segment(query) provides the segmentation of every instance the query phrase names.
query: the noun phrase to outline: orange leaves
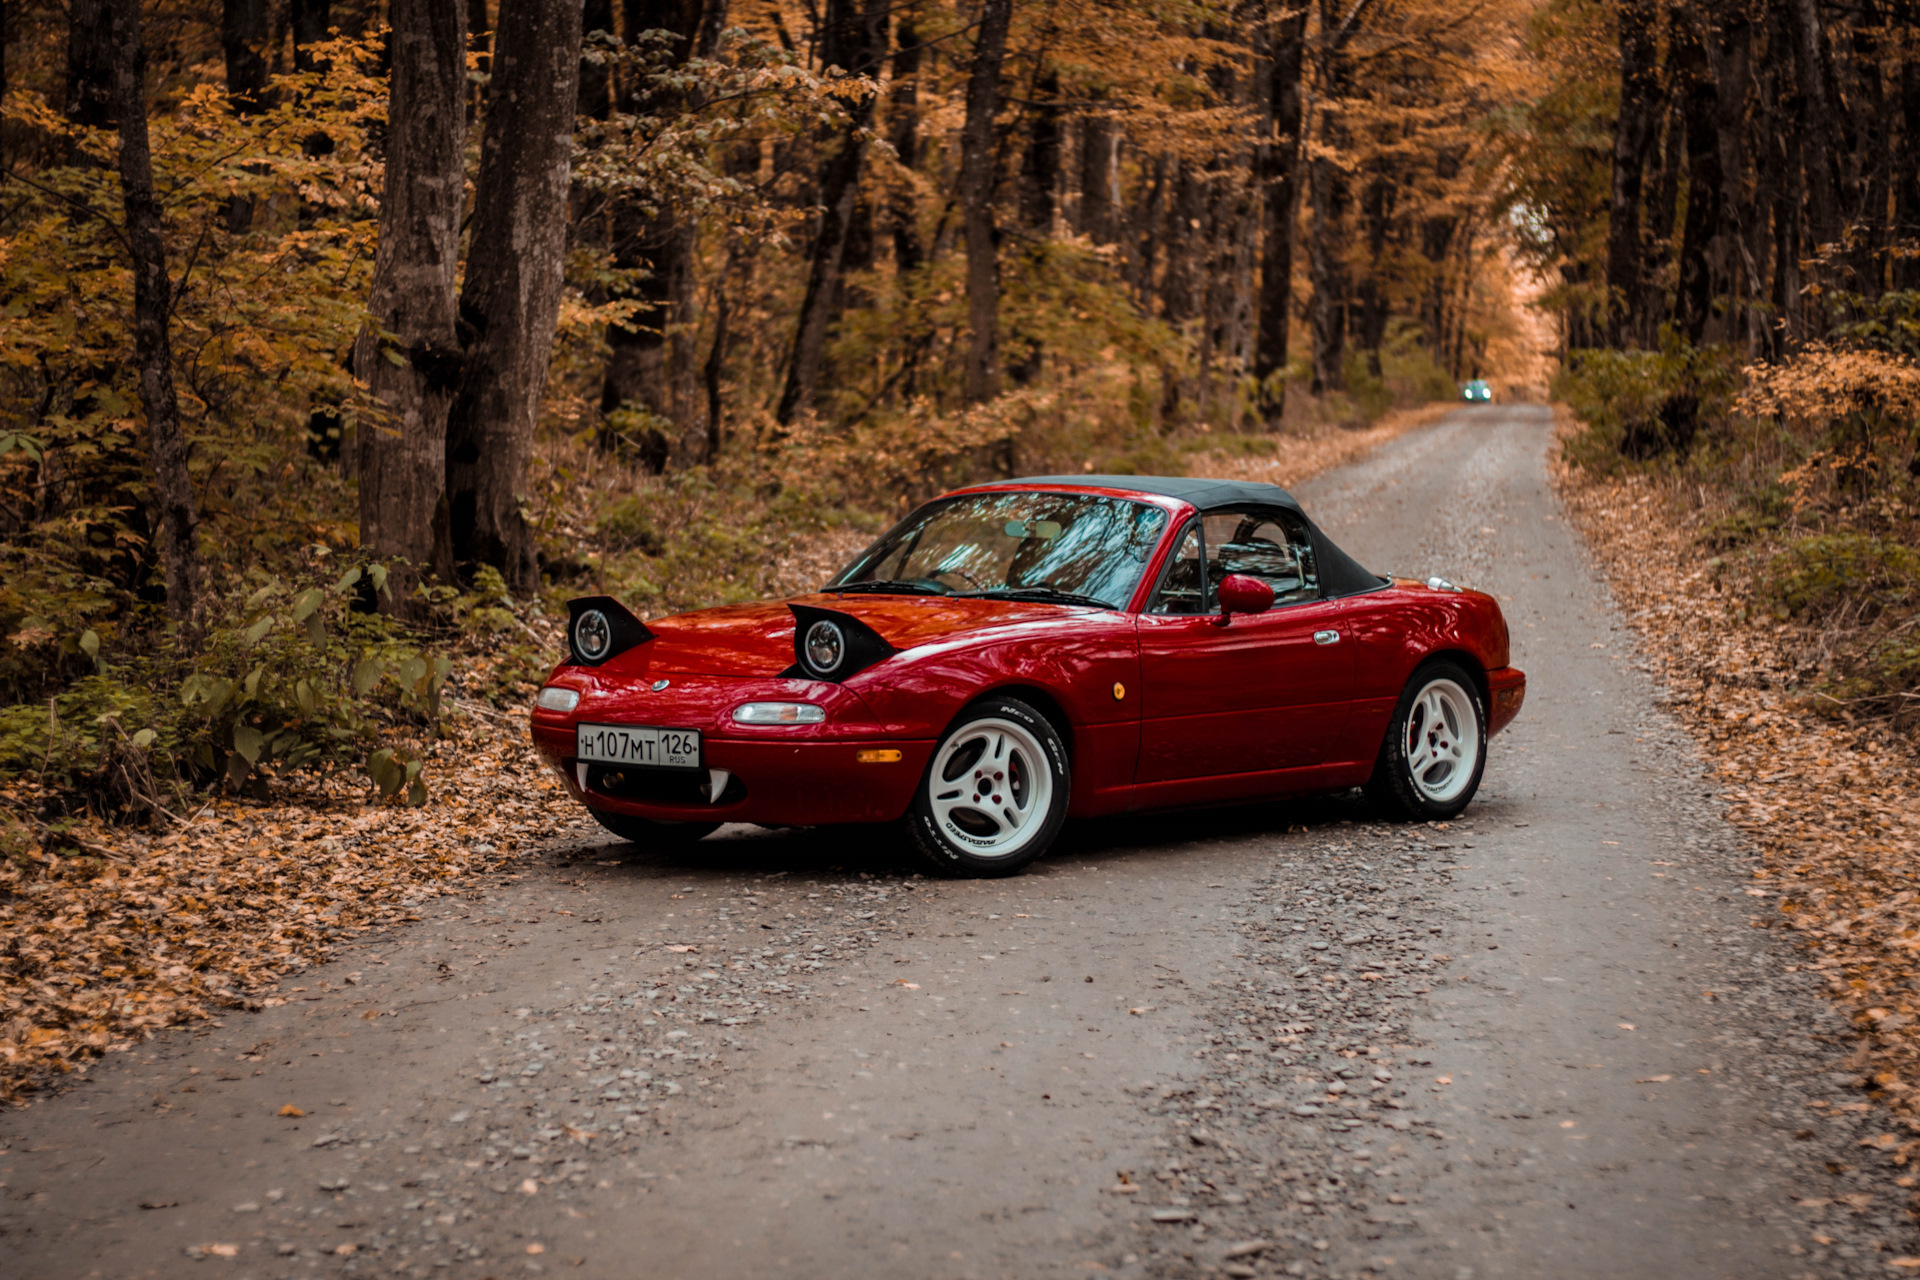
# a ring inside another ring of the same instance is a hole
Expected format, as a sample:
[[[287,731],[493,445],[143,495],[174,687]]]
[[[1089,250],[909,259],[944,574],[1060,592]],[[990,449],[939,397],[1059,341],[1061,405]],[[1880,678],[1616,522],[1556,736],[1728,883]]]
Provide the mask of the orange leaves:
[[[1649,640],[1642,648],[1669,692],[1670,706],[1694,733],[1726,782],[1726,815],[1764,855],[1750,906],[1789,928],[1813,954],[1802,967],[1824,975],[1829,995],[1850,1013],[1861,1035],[1858,1069],[1869,1094],[1920,1133],[1915,1083],[1920,1075],[1920,894],[1907,887],[1920,849],[1920,766],[1909,740],[1815,714],[1793,626],[1740,622],[1751,585],[1727,570],[1709,571],[1698,538],[1707,520],[1692,501],[1644,476],[1604,479],[1564,469],[1559,482],[1573,518],[1610,572],[1611,586],[1633,624]],[[1770,406],[1808,414],[1826,382],[1876,386],[1920,412],[1920,369],[1883,359],[1812,353],[1757,381]],[[1861,1145],[1904,1164],[1920,1146],[1883,1132]],[[1871,1111],[1873,1100],[1837,1104],[1840,1111]],[[1648,574],[1647,564],[1672,566],[1672,572]]]
[[[213,799],[188,826],[153,832],[91,825],[75,831],[112,858],[111,874],[96,874],[89,861],[42,849],[39,858],[0,858],[0,933],[11,945],[0,956],[0,1101],[7,1101],[148,1037],[156,1029],[209,1016],[224,1007],[257,1008],[286,1002],[268,991],[277,981],[328,955],[336,943],[373,925],[417,919],[420,900],[463,890],[468,879],[512,859],[514,852],[576,817],[557,791],[527,785],[540,771],[516,723],[496,726],[454,721],[460,765],[449,771],[447,792],[424,809],[366,808],[360,784],[347,776],[273,807]],[[290,1103],[277,1114],[296,1119],[303,1111]]]

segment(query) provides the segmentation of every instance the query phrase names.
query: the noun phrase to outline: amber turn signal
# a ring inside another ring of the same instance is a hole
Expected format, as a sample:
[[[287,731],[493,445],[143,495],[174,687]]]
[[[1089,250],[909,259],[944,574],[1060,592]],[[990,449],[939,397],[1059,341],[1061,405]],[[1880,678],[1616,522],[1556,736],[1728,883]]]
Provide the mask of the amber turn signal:
[[[903,753],[898,749],[866,749],[858,752],[856,758],[859,763],[889,763],[901,761]]]
[[[1116,701],[1123,700],[1126,694],[1126,690],[1124,684],[1117,682],[1113,686],[1112,692]]]

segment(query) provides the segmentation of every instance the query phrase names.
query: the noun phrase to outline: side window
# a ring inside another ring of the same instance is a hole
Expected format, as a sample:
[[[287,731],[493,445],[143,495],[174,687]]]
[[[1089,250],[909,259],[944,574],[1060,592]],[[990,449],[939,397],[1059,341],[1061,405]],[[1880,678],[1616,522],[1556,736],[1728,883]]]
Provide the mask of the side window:
[[[1201,523],[1195,520],[1183,530],[1165,569],[1158,589],[1148,609],[1149,613],[1178,615],[1203,613],[1207,611],[1207,593],[1201,553]]]
[[[1208,579],[1215,584],[1231,573],[1258,578],[1274,590],[1276,607],[1319,598],[1320,594],[1310,538],[1304,522],[1286,511],[1276,512],[1218,513],[1205,516],[1205,543],[1208,555]]]

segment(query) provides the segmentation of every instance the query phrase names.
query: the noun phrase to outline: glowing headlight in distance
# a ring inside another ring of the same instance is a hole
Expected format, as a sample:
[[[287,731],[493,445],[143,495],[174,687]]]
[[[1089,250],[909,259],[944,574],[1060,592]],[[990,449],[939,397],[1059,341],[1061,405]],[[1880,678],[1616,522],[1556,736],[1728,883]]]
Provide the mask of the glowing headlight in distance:
[[[542,709],[559,712],[570,712],[579,704],[579,691],[567,688],[549,686],[542,689],[537,698],[537,705]]]
[[[735,708],[733,718],[737,723],[761,725],[815,724],[824,722],[826,715],[824,708],[813,704],[780,702],[751,702]]]
[[[805,652],[808,663],[820,674],[829,675],[840,666],[845,652],[845,639],[839,626],[833,622],[823,619],[814,622],[805,634]]]

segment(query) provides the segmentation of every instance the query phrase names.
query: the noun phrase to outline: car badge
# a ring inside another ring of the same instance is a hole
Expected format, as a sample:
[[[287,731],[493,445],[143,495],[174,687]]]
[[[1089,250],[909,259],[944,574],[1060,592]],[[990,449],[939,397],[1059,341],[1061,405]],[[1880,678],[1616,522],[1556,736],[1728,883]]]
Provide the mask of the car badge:
[[[660,691],[666,689],[671,682],[667,679],[661,679],[654,682],[651,687],[653,691]]]

